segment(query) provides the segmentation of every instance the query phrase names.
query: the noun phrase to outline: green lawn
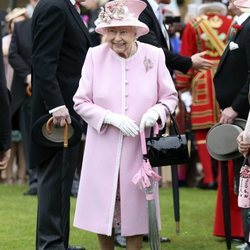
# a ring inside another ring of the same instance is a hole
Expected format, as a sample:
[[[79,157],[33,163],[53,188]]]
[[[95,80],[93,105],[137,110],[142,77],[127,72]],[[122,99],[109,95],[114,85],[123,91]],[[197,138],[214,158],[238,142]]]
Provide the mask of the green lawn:
[[[161,205],[162,223],[163,230],[161,231],[161,235],[171,238],[171,243],[166,243],[161,245],[161,249],[178,250],[223,250],[227,248],[224,239],[212,237],[214,212],[216,196],[216,191],[206,191],[193,188],[180,188],[180,205],[181,209],[180,230],[180,234],[176,236],[175,229],[175,223],[173,213],[172,189],[161,189],[160,192]],[[9,186],[1,184],[0,187],[0,249],[3,250],[34,250],[35,240],[36,211],[37,203],[36,197],[26,196],[21,194],[28,188],[25,186]],[[71,245],[80,245],[85,246],[87,250],[98,250],[97,240],[95,235],[72,227],[70,241]],[[73,217],[76,199],[72,198],[71,208],[71,220]],[[142,248],[148,250],[149,248],[146,242]],[[232,250],[235,246],[235,243],[232,243]]]

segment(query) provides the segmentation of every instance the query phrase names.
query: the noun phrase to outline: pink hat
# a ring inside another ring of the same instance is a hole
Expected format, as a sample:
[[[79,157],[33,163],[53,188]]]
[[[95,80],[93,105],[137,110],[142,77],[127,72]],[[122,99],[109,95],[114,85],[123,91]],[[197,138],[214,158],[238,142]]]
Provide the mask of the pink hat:
[[[234,2],[234,5],[238,8],[243,12],[245,12],[250,13],[250,0],[238,0]]]
[[[107,31],[107,28],[112,27],[131,26],[136,28],[136,34],[137,38],[148,33],[149,31],[147,25],[139,21],[138,18],[141,13],[146,7],[146,3],[139,0],[113,0],[113,1],[106,3],[104,7],[101,7],[101,11],[99,14],[98,18],[95,22],[96,26],[95,31],[100,34],[105,35]]]

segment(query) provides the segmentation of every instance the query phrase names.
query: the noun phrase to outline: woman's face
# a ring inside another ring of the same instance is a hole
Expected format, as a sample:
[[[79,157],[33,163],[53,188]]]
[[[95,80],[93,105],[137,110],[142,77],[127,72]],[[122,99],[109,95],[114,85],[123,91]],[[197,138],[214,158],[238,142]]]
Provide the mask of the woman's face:
[[[133,46],[135,42],[136,36],[136,31],[134,27],[128,26],[123,26],[125,27],[119,26],[121,27],[113,27],[107,28],[106,41],[109,45],[111,49],[115,51],[116,53],[122,57],[127,58],[131,56]]]

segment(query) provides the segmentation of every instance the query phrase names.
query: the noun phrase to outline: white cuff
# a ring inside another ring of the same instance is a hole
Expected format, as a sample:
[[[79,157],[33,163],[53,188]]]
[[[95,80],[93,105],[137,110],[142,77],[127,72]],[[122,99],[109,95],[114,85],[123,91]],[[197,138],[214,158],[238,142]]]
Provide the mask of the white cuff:
[[[64,107],[67,107],[64,105],[60,105],[62,106],[59,106],[50,110],[49,109],[49,114],[51,114],[56,111]]]

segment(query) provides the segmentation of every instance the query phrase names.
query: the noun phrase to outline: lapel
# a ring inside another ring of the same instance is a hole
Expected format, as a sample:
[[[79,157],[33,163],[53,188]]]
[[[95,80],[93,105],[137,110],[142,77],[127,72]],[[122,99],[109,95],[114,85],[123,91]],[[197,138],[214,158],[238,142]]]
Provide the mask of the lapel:
[[[81,18],[81,17],[75,8],[71,3],[69,0],[64,0],[68,6],[69,9],[71,13],[77,24],[80,27],[84,34],[87,38],[90,44],[91,44],[89,33]]]
[[[165,38],[161,29],[161,27],[157,18],[151,6],[148,2],[147,0],[142,0],[147,4],[147,8],[144,10],[147,11],[149,15],[152,19],[154,23],[157,30],[155,30],[156,34],[159,38],[160,40],[165,42],[165,45],[168,50],[169,50],[167,43],[165,40]]]
[[[217,68],[216,74],[215,75],[219,72],[222,65],[225,60],[226,56],[227,57],[229,50],[230,52],[229,47],[229,43],[232,41],[236,41],[236,39],[239,35],[242,29],[240,30],[238,30],[236,34],[232,40],[230,41],[228,41],[227,45],[220,60],[219,64]],[[250,21],[250,17],[249,17],[242,23],[243,29],[245,25],[245,24]]]

